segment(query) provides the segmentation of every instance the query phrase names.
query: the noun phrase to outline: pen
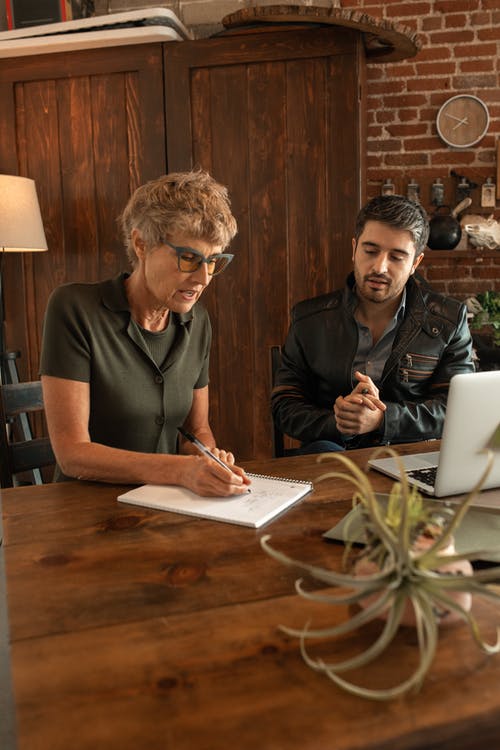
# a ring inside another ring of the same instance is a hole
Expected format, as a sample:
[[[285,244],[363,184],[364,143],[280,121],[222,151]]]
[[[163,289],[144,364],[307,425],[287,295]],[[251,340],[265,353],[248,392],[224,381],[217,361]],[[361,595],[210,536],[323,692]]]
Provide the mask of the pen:
[[[232,474],[235,474],[237,476],[228,466],[216,456],[200,441],[192,434],[186,431],[181,427],[176,428],[180,434],[186,439],[192,443],[205,455],[212,459]]]

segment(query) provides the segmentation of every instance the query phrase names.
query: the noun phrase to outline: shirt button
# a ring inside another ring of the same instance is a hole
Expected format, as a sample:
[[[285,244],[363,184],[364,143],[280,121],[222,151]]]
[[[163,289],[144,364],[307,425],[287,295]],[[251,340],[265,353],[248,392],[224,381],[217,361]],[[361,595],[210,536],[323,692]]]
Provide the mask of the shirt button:
[[[162,426],[164,424],[165,420],[166,419],[162,416],[158,416],[155,418],[155,422],[158,426]]]
[[[159,375],[156,375],[155,378],[155,383],[160,384],[164,383],[163,382],[163,376]]]

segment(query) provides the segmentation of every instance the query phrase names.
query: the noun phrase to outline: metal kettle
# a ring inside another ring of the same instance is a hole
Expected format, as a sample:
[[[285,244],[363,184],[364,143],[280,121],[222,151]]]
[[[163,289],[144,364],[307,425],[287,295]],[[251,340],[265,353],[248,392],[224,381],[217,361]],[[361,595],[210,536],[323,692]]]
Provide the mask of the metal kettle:
[[[428,248],[435,250],[451,250],[455,248],[460,241],[462,235],[462,231],[457,215],[462,211],[470,206],[472,202],[471,197],[465,197],[451,212],[448,206],[443,205],[439,207],[429,221],[430,230],[428,242]],[[448,209],[448,214],[440,213],[440,209]]]

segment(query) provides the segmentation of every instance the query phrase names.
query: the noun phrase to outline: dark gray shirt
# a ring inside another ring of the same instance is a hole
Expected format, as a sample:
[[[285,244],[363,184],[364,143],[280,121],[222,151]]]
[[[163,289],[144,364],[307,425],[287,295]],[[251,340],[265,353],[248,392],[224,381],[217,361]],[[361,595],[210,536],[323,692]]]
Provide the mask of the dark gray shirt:
[[[174,331],[172,343],[160,369],[156,363],[138,328],[132,320],[124,285],[125,275],[98,283],[79,283],[63,285],[52,293],[45,315],[40,374],[90,383],[90,407],[89,430],[92,441],[118,448],[151,453],[177,453],[177,426],[183,423],[191,409],[193,390],[207,386],[211,329],[207,312],[199,303],[187,314],[171,314]]]
[[[375,345],[369,328],[355,319],[358,330],[358,345],[352,367],[353,383],[357,382],[353,372],[358,371],[369,376],[377,387],[380,383],[385,364],[392,350],[397,330],[404,318],[406,298],[406,289],[404,289],[400,304],[394,316],[387,325],[382,335]]]

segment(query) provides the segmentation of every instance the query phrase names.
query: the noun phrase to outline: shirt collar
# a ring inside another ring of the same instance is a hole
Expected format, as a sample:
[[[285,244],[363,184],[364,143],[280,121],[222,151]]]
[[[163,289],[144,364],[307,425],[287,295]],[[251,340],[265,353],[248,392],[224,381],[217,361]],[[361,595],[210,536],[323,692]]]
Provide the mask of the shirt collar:
[[[126,312],[130,313],[130,309],[125,288],[125,281],[130,274],[125,272],[118,275],[118,276],[103,283],[102,298],[103,304],[110,310],[114,312]],[[184,325],[193,319],[194,307],[186,313],[172,313],[173,320],[178,324]]]
[[[407,290],[406,292],[406,285],[403,289],[403,291],[400,303],[395,313],[393,320],[397,323],[402,321],[405,315],[406,310]],[[352,287],[348,286],[348,303],[352,308],[354,310],[358,303],[358,298],[356,292],[356,284],[354,283]]]
[[[403,290],[402,298],[401,299],[400,304],[395,314],[394,318],[396,322],[403,320],[405,314],[406,308],[406,298],[407,294],[406,289],[406,285]]]

